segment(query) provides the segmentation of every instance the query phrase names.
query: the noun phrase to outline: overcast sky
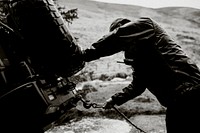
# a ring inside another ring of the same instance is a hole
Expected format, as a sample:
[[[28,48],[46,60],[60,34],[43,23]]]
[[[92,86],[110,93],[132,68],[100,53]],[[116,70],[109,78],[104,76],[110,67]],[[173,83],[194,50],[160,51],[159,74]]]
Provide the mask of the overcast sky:
[[[94,0],[97,1],[112,3],[116,3],[129,4],[142,6],[147,7],[154,8],[167,7],[171,6],[182,7],[191,7],[200,9],[200,0]]]

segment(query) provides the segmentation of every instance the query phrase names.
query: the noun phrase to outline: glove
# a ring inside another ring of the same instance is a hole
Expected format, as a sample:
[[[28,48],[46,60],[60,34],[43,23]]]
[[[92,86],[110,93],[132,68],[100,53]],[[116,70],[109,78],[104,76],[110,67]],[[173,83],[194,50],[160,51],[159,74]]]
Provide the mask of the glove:
[[[103,106],[104,109],[111,109],[115,104],[113,100],[111,99],[113,98],[109,98],[108,101],[107,99]]]
[[[82,51],[83,53],[83,60],[86,62],[88,62],[99,59],[101,56],[98,51],[97,52],[95,48],[91,46],[91,48],[86,49]]]

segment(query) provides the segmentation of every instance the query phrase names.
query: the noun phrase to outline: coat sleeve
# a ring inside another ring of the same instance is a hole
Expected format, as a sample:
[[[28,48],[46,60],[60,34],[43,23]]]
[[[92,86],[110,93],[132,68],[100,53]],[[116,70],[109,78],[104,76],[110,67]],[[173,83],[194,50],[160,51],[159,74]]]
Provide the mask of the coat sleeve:
[[[133,81],[126,87],[122,89],[122,92],[119,92],[115,94],[111,97],[113,101],[113,103],[119,106],[120,105],[121,105],[126,102],[140,95],[145,91],[146,87],[144,83],[141,82],[143,81],[139,78],[135,76],[134,77],[134,72],[133,74]]]
[[[112,32],[110,32],[110,33],[104,36],[96,42],[91,45],[91,47],[85,50],[84,49],[85,54],[84,56],[84,60],[88,62],[94,60],[98,59],[102,57],[109,56],[117,53],[121,51],[122,51],[123,47],[125,44],[121,41],[119,37],[116,33],[116,31]]]
[[[89,62],[90,61],[98,59],[101,57],[109,56],[117,53],[124,50],[125,47],[129,47],[129,45],[134,45],[134,43],[144,39],[146,40],[152,38],[154,35],[154,27],[152,22],[151,19],[147,18],[140,18],[139,20],[134,22],[130,22],[118,28],[104,36],[96,42],[91,45],[92,47],[85,50],[85,54],[84,59]]]

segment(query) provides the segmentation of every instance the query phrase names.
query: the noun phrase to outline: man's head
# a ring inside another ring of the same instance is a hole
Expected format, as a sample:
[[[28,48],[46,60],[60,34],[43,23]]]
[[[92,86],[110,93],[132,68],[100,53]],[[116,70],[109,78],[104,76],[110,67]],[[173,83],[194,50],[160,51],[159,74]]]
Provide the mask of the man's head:
[[[125,18],[118,18],[112,22],[110,26],[109,31],[111,32],[115,29],[129,22],[130,22],[130,20]]]

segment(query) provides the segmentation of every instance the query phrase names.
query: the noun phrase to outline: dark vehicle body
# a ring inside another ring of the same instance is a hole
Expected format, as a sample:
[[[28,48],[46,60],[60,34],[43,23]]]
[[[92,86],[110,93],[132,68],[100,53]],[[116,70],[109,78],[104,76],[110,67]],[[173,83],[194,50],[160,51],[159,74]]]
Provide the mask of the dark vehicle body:
[[[67,79],[81,70],[84,66],[84,61],[76,60],[74,57],[81,54],[81,50],[73,36],[68,29],[66,23],[57,9],[53,1],[51,0],[12,0],[7,2],[9,13],[7,16],[7,23],[0,22],[0,100],[0,118],[1,130],[10,133],[15,132],[28,133],[35,133],[44,132],[59,121],[63,116],[67,115],[67,112],[75,106],[79,99],[76,96],[73,91],[76,85]]]

